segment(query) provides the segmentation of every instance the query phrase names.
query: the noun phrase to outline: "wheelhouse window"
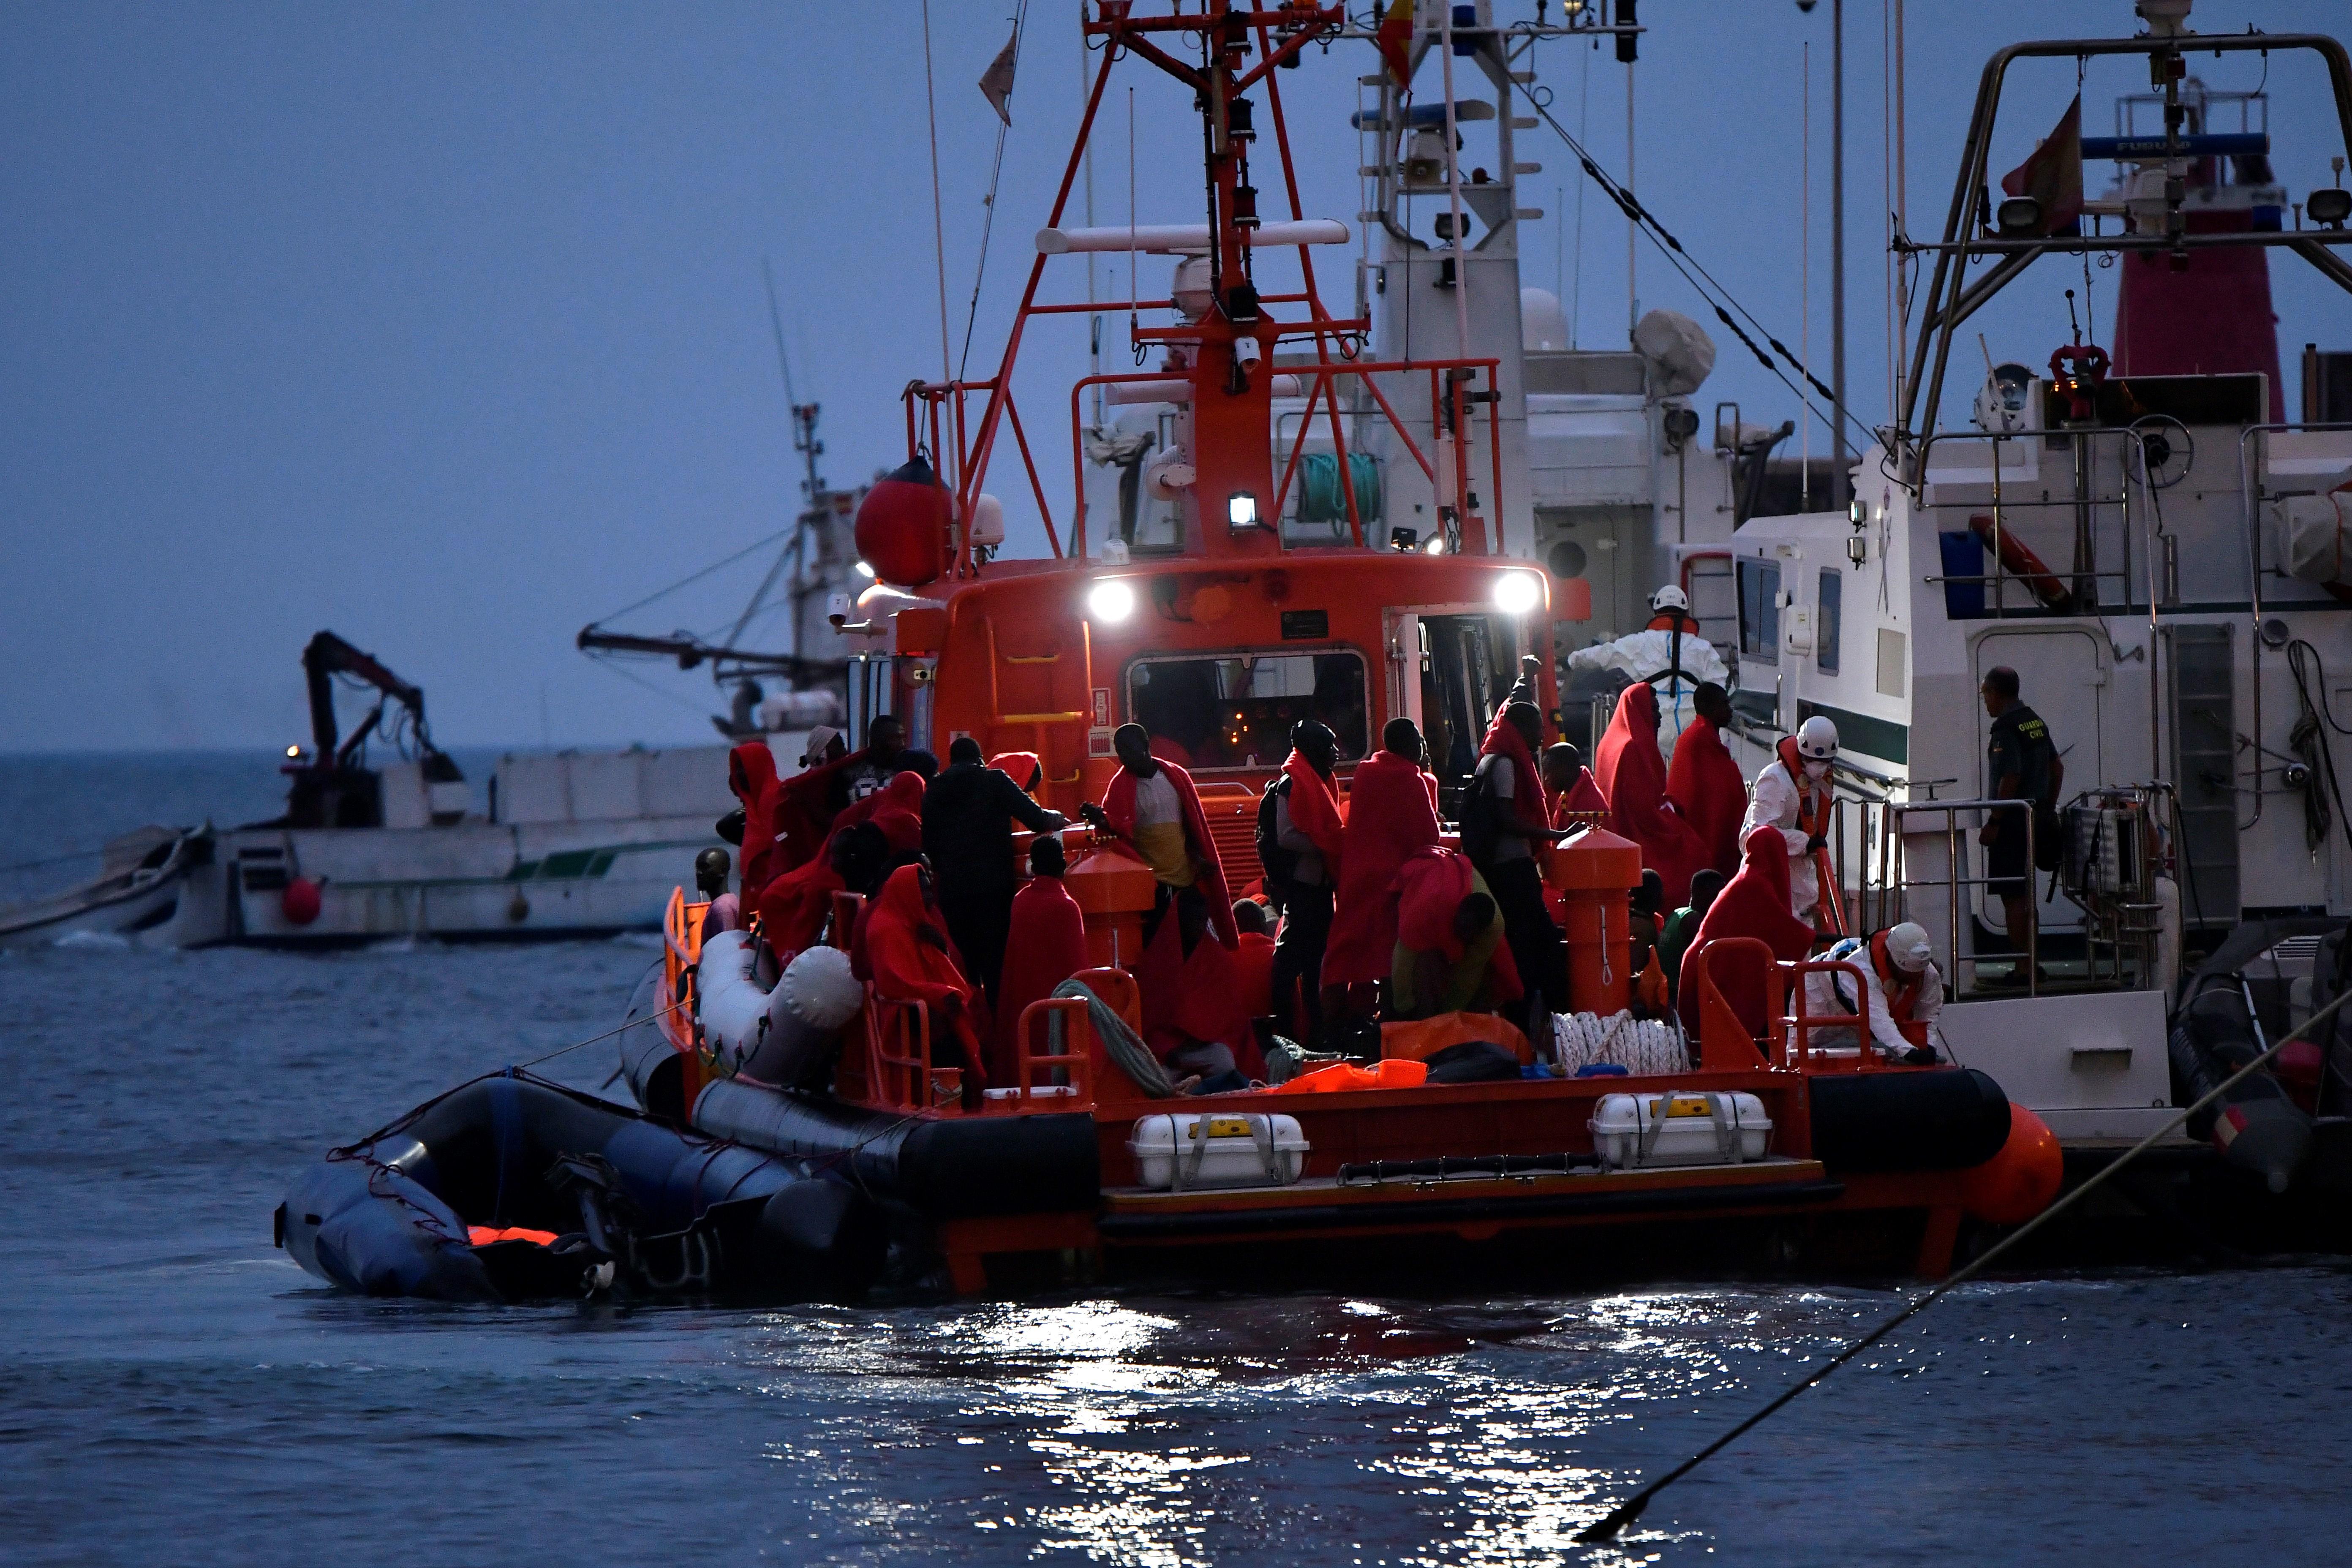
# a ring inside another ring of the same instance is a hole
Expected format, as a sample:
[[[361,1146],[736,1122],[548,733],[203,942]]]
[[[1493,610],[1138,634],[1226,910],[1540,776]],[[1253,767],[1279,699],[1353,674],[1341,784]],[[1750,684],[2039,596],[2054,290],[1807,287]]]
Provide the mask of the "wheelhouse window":
[[[1127,672],[1129,713],[1153,734],[1156,751],[1189,769],[1276,767],[1288,755],[1291,727],[1303,718],[1319,721],[1336,732],[1341,762],[1360,760],[1366,754],[1368,732],[1366,667],[1361,657],[1351,649],[1313,651],[1242,651],[1198,657],[1144,658],[1132,663]]]
[[[1818,668],[1824,673],[1833,674],[1839,671],[1842,617],[1842,573],[1834,568],[1822,568],[1819,575],[1818,585],[1816,642]]]
[[[1736,563],[1739,613],[1739,649],[1742,657],[1767,663],[1778,663],[1780,578],[1780,566],[1775,563],[1744,557]]]

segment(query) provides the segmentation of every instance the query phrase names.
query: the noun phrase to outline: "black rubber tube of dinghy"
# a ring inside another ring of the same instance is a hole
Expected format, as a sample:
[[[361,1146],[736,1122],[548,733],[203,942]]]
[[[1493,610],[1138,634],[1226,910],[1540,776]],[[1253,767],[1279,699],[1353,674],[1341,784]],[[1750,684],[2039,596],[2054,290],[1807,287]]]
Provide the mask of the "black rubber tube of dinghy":
[[[1833,1173],[1872,1173],[1968,1169],[1989,1160],[2003,1147],[2011,1130],[2011,1103],[2005,1091],[1987,1074],[1973,1068],[1816,1074],[1810,1079],[1812,1154]]]
[[[636,1238],[641,1286],[746,1290],[766,1297],[838,1296],[859,1292],[878,1274],[887,1237],[880,1213],[854,1184],[794,1163],[711,1140],[544,1081],[499,1075],[464,1085],[352,1149],[337,1151],[298,1180],[278,1216],[282,1245],[308,1272],[359,1293],[493,1301],[541,1293],[576,1293],[582,1269],[555,1268],[530,1243],[517,1258],[467,1243],[469,1224],[574,1233],[583,1226],[578,1195],[551,1185],[548,1175],[561,1155],[593,1155],[609,1164]]]
[[[1099,1155],[1094,1118],[1085,1112],[964,1117],[923,1117],[868,1110],[732,1079],[710,1083],[697,1098],[693,1121],[698,1130],[772,1153],[820,1162],[830,1157],[867,1191],[906,1203],[929,1218],[952,1218],[1093,1209],[1100,1192]]]

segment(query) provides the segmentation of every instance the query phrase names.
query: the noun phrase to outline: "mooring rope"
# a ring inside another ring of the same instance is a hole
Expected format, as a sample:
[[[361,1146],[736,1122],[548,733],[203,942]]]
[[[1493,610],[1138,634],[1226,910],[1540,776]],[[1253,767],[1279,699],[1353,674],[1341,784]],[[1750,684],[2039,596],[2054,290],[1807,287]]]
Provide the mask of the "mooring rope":
[[[1891,1331],[1982,1271],[2042,1226],[2076,1205],[2142,1153],[2164,1139],[2279,1053],[2352,1001],[2352,991],[2346,992],[2280,1039],[2080,1186],[1958,1272],[1837,1354],[1696,1454],[1643,1488],[1576,1536],[1580,1542],[1607,1542],[1637,1519],[1659,1493],[1786,1405]]]

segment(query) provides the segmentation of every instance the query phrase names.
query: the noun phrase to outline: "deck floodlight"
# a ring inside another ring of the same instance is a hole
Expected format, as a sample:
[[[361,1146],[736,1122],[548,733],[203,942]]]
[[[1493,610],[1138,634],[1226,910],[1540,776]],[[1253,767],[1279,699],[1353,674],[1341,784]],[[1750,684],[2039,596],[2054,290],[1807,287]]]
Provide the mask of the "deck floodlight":
[[[1230,495],[1228,500],[1228,518],[1230,526],[1236,530],[1262,527],[1255,495],[1247,491],[1237,491]]]
[[[1444,534],[1441,531],[1433,535],[1423,548],[1425,553],[1434,556],[1445,554],[1446,542]]]
[[[855,562],[855,570],[862,576],[867,579],[873,579],[877,576],[876,569],[863,559]]]
[[[1418,529],[1399,526],[1391,530],[1390,543],[1392,550],[1402,552],[1410,552],[1417,548],[1419,542]]]
[[[1541,584],[1531,573],[1514,572],[1499,578],[1494,591],[1494,599],[1497,608],[1507,614],[1517,616],[1532,612],[1541,601]]]
[[[2310,193],[2305,205],[2305,212],[2314,221],[2332,227],[2341,226],[2352,214],[2352,193],[2341,187],[2315,189]]]
[[[1134,590],[1127,582],[1117,580],[1107,580],[1096,584],[1089,592],[1087,599],[1088,613],[1097,620],[1110,623],[1125,621],[1133,612],[1136,603]]]
[[[2002,200],[1996,211],[1996,222],[2000,234],[2011,237],[2031,237],[2041,231],[2042,217],[2042,203],[2032,196],[2014,196]]]

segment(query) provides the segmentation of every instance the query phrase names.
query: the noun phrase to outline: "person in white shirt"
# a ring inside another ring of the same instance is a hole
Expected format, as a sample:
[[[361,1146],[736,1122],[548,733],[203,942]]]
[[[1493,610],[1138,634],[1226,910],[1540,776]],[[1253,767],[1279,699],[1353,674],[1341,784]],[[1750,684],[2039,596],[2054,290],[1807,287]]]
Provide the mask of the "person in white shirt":
[[[1869,978],[1866,999],[1857,996],[1853,974],[1840,971],[1811,971],[1804,975],[1805,1008],[1808,1016],[1843,1015],[1860,1018],[1865,1014],[1871,1043],[1885,1056],[1911,1064],[1929,1064],[1938,1059],[1929,1036],[1943,1004],[1943,978],[1932,961],[1930,941],[1921,926],[1907,921],[1866,939],[1846,938],[1822,953],[1822,960],[1853,963]],[[1852,1026],[1810,1029],[1811,1044],[1822,1047],[1854,1044],[1858,1037]]]
[[[1792,912],[1820,929],[1822,923],[1818,917],[1822,893],[1816,867],[1827,841],[1832,787],[1830,773],[1840,743],[1832,721],[1818,715],[1806,720],[1796,736],[1780,739],[1776,758],[1757,773],[1740,831],[1741,842],[1759,826],[1779,829],[1789,847]]]

